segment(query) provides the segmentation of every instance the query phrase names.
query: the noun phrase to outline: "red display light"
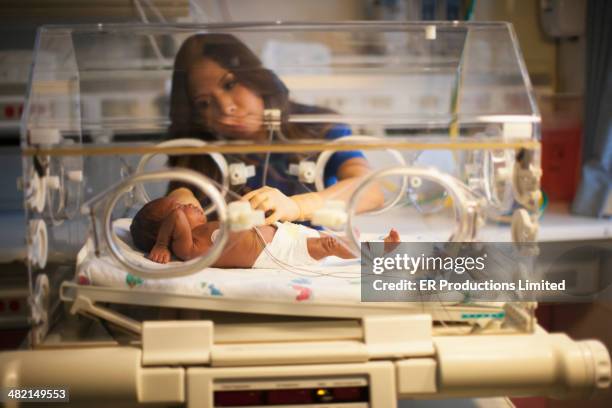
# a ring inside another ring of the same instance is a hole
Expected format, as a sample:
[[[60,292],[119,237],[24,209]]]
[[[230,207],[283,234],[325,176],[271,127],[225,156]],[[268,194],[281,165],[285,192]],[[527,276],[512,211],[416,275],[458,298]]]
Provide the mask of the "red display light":
[[[20,307],[20,302],[17,300],[11,300],[9,303],[9,309],[14,312],[15,312],[19,311]]]
[[[214,407],[239,406],[249,406],[262,405],[264,402],[264,393],[261,391],[219,391],[214,393]]]
[[[267,393],[267,403],[276,405],[287,404],[301,404],[314,403],[311,390],[303,389],[280,389],[278,390],[269,390]]]
[[[13,117],[15,114],[15,110],[13,106],[7,105],[4,109],[4,116],[7,118],[13,118]]]
[[[339,388],[335,388],[332,390],[333,400],[339,402],[356,401],[360,401],[362,396],[362,392],[366,389],[362,387],[341,387]]]

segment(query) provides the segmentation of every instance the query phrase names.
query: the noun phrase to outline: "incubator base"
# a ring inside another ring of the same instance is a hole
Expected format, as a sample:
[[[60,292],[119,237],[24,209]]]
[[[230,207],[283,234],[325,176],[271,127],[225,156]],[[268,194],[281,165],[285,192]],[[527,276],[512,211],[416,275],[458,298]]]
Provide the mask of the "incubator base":
[[[534,334],[463,336],[434,336],[430,317],[426,315],[409,316],[373,317],[341,322],[334,325],[313,321],[285,323],[217,325],[210,321],[177,321],[143,322],[141,338],[120,344],[116,342],[74,344],[45,342],[34,351],[19,351],[0,354],[0,373],[3,387],[33,387],[41,384],[70,389],[70,402],[76,404],[103,400],[126,404],[160,404],[164,406],[181,404],[187,407],[241,406],[268,406],[270,401],[295,401],[298,407],[396,408],[398,398],[425,399],[468,397],[541,395],[560,398],[587,398],[609,385],[610,377],[610,362],[607,350],[597,341],[576,342],[562,334],[549,334],[538,327]],[[299,337],[308,332],[309,338]]]

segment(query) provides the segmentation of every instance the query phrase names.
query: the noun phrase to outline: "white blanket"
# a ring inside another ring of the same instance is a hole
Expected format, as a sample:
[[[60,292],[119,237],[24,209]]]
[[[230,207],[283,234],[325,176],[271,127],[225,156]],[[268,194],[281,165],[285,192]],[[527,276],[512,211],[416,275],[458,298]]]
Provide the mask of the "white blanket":
[[[264,299],[297,302],[360,302],[360,260],[346,260],[330,257],[316,267],[293,269],[231,269],[207,268],[199,272],[185,277],[168,279],[143,279],[127,273],[109,256],[95,257],[92,244],[90,240],[80,252],[77,261],[77,283],[82,284],[90,284],[109,287],[129,288],[159,292],[210,297],[221,296],[236,299]],[[129,259],[154,269],[159,268],[166,268],[180,261],[174,261],[169,264],[161,265],[146,259],[145,254],[133,248],[129,229],[130,219],[122,219],[115,222],[115,231],[120,239],[120,248]]]

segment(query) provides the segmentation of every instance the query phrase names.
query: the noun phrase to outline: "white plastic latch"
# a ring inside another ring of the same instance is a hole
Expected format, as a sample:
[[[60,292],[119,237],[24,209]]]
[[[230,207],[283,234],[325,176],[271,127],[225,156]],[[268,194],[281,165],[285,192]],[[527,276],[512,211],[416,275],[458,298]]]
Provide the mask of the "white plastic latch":
[[[45,323],[47,319],[47,312],[49,304],[49,292],[50,294],[49,280],[46,274],[42,273],[37,276],[35,282],[33,293],[31,299],[31,305],[32,319],[34,324],[38,324]]]
[[[59,190],[61,186],[60,185],[60,180],[59,176],[46,176],[45,178],[45,182],[47,187],[52,190]]]
[[[524,140],[531,138],[533,133],[533,128],[532,123],[516,122],[504,122],[502,129],[503,138],[507,140],[515,140],[519,139]]]
[[[264,123],[267,125],[277,126],[281,124],[281,110],[279,109],[264,109],[263,115],[264,117]]]
[[[324,206],[314,212],[311,220],[312,224],[327,227],[333,229],[340,229],[347,223],[348,215],[346,212],[346,205],[343,201],[335,200],[325,201]]]
[[[61,135],[59,129],[29,129],[29,140],[30,144],[37,145],[48,145],[59,144],[61,141]]]
[[[265,221],[264,212],[260,210],[253,210],[248,202],[244,201],[233,201],[228,206],[228,217],[230,229],[232,231],[246,230],[256,226],[263,225]]]
[[[83,181],[83,172],[80,170],[71,170],[73,171],[68,171],[67,176],[68,180],[72,182],[79,183]]]
[[[425,38],[428,40],[435,40],[437,37],[437,29],[435,25],[427,25],[425,28]]]
[[[36,172],[32,170],[30,179],[26,183],[26,189],[25,194],[27,198],[26,199],[27,204],[30,209],[40,213],[44,210],[45,205],[46,201],[46,187],[44,178],[40,178]]]
[[[300,182],[311,184],[315,182],[316,168],[316,163],[312,161],[304,160],[297,164],[290,164],[289,169],[289,174],[297,176]]]
[[[30,220],[28,230],[28,258],[31,263],[41,268],[45,268],[48,254],[48,235],[46,225],[43,220],[39,219],[34,220]]]
[[[252,165],[246,165],[243,163],[234,163],[229,165],[230,185],[238,185],[245,184],[248,178],[255,176],[255,167]]]

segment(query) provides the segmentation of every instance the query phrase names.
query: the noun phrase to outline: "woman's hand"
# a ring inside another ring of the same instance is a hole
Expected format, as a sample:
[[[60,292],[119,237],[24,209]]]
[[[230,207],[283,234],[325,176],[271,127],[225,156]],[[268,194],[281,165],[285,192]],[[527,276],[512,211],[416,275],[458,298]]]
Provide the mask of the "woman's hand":
[[[159,245],[155,245],[150,252],[147,258],[158,263],[164,264],[169,262],[171,257],[171,253],[167,246]]]
[[[265,186],[256,190],[250,192],[243,196],[240,200],[249,201],[253,209],[258,210],[262,210],[268,215],[265,220],[266,225],[275,223],[277,221],[293,221],[299,219],[301,214],[300,206],[291,198],[287,196],[278,189]]]

